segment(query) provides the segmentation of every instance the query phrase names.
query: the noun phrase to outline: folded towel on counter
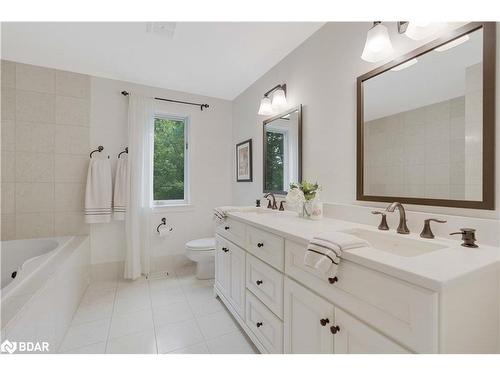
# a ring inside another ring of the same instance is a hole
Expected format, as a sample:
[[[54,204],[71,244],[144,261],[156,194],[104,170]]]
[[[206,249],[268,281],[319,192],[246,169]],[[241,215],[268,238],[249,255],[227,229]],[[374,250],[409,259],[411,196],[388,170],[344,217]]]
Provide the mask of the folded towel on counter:
[[[85,207],[84,211],[86,223],[106,223],[110,221],[112,209],[112,182],[110,162],[108,158],[103,158],[93,157],[90,160],[88,170],[85,197]]]
[[[251,206],[223,206],[215,208],[214,209],[214,213],[213,218],[216,222],[219,225],[223,223],[227,216],[228,211],[229,212],[237,212],[252,211],[256,209],[255,207]]]
[[[127,156],[118,158],[115,179],[113,199],[113,216],[114,220],[125,220],[125,214],[127,203],[128,185],[127,160]]]
[[[329,277],[333,277],[336,275],[338,266],[342,256],[342,251],[360,247],[369,246],[369,243],[350,234],[339,232],[329,232],[316,235],[309,243],[304,258],[304,262],[306,266],[316,269]]]

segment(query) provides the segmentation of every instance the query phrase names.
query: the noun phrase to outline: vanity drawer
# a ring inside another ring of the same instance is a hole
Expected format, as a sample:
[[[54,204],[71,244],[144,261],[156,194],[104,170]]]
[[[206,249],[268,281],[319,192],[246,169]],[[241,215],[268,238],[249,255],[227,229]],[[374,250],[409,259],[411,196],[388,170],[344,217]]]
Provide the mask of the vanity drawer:
[[[219,235],[229,240],[242,247],[244,246],[245,240],[245,224],[237,221],[230,218],[226,218],[224,222],[216,227],[216,231]]]
[[[284,239],[281,237],[271,233],[249,226],[248,225],[246,232],[246,250],[272,266],[280,270],[284,270]]]
[[[246,324],[257,337],[260,342],[266,349],[269,353],[276,354],[283,353],[283,323],[259,300],[249,291],[247,289],[246,298]]]
[[[434,353],[438,351],[437,341],[438,327],[438,298],[437,293],[410,284],[403,281],[345,260],[341,260],[337,274],[337,281],[331,284],[325,276],[312,268],[306,266],[303,261],[307,245],[286,240],[285,248],[285,273],[326,298],[335,304],[356,316],[407,347],[419,353]]]
[[[273,312],[280,318],[283,319],[283,274],[251,255],[247,253],[246,266],[246,287],[251,291]]]

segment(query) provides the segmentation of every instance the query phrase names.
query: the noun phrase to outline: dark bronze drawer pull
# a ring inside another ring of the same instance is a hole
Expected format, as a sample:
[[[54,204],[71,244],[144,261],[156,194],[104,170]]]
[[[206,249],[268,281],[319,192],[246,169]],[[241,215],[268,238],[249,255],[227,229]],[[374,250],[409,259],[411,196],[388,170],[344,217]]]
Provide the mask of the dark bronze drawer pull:
[[[334,284],[334,283],[338,282],[338,278],[336,276],[332,278],[328,278],[328,280],[330,284]]]
[[[327,318],[322,318],[321,320],[320,318],[320,323],[322,326],[326,326],[329,322],[329,319]]]
[[[227,253],[229,250],[228,248],[224,247],[223,246],[222,250]]]
[[[224,228],[225,230],[229,230],[231,228],[229,226],[225,226]]]
[[[263,324],[263,322],[257,322],[256,324],[257,328],[260,328]]]
[[[264,246],[264,244],[262,243],[258,243],[257,246],[258,247],[260,248]]]
[[[331,333],[335,335],[336,333],[340,331],[340,327],[338,325],[336,326],[331,326],[330,329]]]
[[[264,282],[261,280],[257,280],[256,283],[258,285],[260,285]]]

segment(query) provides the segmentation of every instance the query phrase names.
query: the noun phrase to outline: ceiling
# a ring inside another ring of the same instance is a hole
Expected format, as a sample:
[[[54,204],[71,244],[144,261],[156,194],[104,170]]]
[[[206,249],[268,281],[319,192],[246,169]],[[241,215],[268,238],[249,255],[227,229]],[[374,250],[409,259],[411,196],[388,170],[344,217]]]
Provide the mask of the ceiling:
[[[262,22],[233,23],[183,22],[176,23],[174,35],[147,32],[148,22],[82,22],[78,23],[36,22],[2,23],[2,41],[1,50],[3,59],[131,82],[232,100],[322,26],[324,23]]]

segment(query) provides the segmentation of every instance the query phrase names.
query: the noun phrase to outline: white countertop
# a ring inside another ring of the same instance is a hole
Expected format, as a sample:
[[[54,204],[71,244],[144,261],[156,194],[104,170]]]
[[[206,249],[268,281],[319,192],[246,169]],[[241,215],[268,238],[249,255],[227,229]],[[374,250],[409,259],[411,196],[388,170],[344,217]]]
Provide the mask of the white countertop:
[[[412,233],[408,235],[397,234],[393,229],[387,232],[378,231],[376,227],[340,220],[327,218],[317,221],[301,218],[293,211],[262,213],[268,210],[262,210],[258,212],[228,212],[229,217],[274,233],[290,240],[306,245],[316,234],[327,231],[338,231],[356,228],[361,228],[417,240],[442,244],[445,248],[413,257],[400,256],[370,247],[365,247],[344,251],[342,257],[347,260],[365,266],[428,289],[439,291],[465,275],[481,271],[489,267],[499,267],[500,259],[500,252],[499,248],[479,244],[479,248],[467,248],[460,246],[461,241],[442,238],[428,239],[419,238],[419,233]]]

